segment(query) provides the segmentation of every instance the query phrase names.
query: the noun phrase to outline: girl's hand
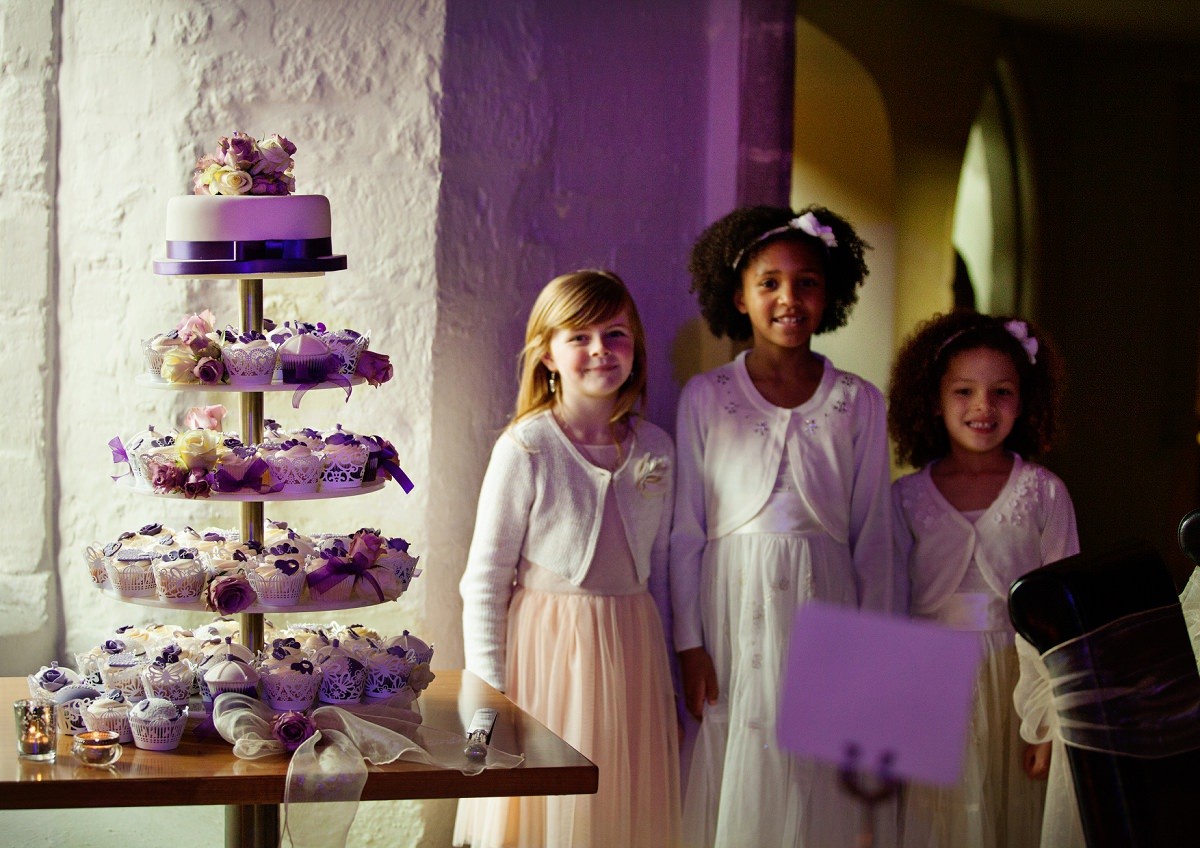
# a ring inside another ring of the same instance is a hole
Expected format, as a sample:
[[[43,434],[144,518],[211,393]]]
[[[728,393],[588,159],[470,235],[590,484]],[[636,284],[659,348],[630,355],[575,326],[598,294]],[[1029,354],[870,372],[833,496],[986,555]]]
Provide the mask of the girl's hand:
[[[703,647],[697,647],[678,652],[682,681],[684,702],[689,713],[698,720],[702,720],[704,703],[715,704],[719,693],[715,668],[710,657]]]
[[[1047,741],[1043,743],[1026,745],[1023,755],[1023,767],[1028,778],[1032,780],[1044,780],[1048,777],[1051,755],[1051,742]]]

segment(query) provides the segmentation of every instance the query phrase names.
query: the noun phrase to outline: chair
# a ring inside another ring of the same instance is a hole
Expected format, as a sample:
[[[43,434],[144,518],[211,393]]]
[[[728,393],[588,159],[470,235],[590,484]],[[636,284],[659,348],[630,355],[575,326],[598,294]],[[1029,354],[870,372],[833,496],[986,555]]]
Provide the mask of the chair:
[[[1131,614],[1174,604],[1178,610],[1178,597],[1171,574],[1159,553],[1145,541],[1126,542],[1098,553],[1080,554],[1032,571],[1015,581],[1009,591],[1009,614],[1017,631],[1041,652]],[[1196,820],[1192,813],[1200,801],[1200,749],[1155,759],[1105,753],[1068,746],[1067,751],[1085,837],[1089,848],[1160,848],[1200,844]],[[1186,653],[1184,690],[1200,704],[1200,679],[1182,612],[1167,617],[1161,651]]]

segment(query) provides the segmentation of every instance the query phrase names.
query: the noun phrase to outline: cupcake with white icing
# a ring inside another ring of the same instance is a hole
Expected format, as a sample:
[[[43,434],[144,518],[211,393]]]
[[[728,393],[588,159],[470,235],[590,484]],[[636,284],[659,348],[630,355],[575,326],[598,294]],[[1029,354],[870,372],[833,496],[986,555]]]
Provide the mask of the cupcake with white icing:
[[[312,451],[309,447],[294,440],[289,439],[283,442],[277,450],[268,453],[263,457],[270,469],[272,487],[286,493],[307,493],[316,492],[319,484],[323,461],[320,455]]]
[[[263,700],[272,708],[278,710],[306,710],[312,705],[321,683],[322,672],[302,650],[296,640],[282,639],[275,642],[260,664],[260,678]]]
[[[174,750],[179,744],[187,721],[188,709],[161,698],[147,698],[132,707],[129,718],[133,741],[138,748],[157,751]]]
[[[248,579],[258,598],[259,602],[266,606],[283,607],[294,606],[300,598],[305,584],[304,558],[293,545],[282,543],[268,549],[261,559],[260,563],[248,572]]]
[[[132,705],[119,689],[111,689],[90,702],[82,712],[82,718],[87,729],[91,731],[111,731],[119,734],[119,742],[128,743],[133,740],[129,720]]]
[[[347,489],[361,487],[370,449],[352,435],[339,430],[326,438],[322,455],[324,461],[321,473],[320,484],[321,490]]]
[[[256,331],[237,331],[228,326],[222,335],[222,358],[230,385],[263,385],[271,382],[276,368],[277,353],[275,348],[267,339],[263,333]]]
[[[152,571],[159,599],[171,603],[194,603],[202,598],[209,576],[195,549],[187,548],[169,551],[153,564]]]

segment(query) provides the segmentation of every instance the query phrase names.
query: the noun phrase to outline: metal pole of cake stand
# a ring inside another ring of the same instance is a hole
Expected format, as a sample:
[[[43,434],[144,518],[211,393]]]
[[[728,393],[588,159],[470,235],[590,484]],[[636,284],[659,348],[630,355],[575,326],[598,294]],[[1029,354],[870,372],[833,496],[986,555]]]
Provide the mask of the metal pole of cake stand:
[[[279,843],[279,805],[227,805],[225,809],[225,848],[276,848]],[[252,330],[261,332],[263,324],[263,279],[238,279],[241,326],[242,333]],[[261,443],[263,430],[263,396],[261,392],[244,392],[240,394],[241,435],[246,444]],[[262,501],[246,501],[241,504],[240,529],[242,540],[262,540],[265,526]],[[257,653],[263,648],[265,635],[262,613],[244,613],[239,616],[242,643]]]

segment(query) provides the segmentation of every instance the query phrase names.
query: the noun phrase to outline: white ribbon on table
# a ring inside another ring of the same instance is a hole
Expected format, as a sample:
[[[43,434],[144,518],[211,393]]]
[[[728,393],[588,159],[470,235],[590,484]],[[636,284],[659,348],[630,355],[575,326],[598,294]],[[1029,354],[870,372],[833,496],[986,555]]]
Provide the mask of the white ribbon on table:
[[[471,760],[464,752],[467,741],[464,736],[419,725],[419,715],[409,710],[385,705],[356,706],[353,712],[334,706],[319,706],[310,715],[318,730],[293,751],[286,778],[282,835],[295,848],[327,848],[344,845],[367,777],[366,763],[377,765],[405,761],[457,770],[471,776],[491,768],[512,768],[523,762],[524,756],[505,753],[489,746],[485,760]],[[229,692],[216,698],[212,712],[213,725],[239,758],[254,759],[287,753],[284,745],[270,732],[276,713],[260,700]]]

